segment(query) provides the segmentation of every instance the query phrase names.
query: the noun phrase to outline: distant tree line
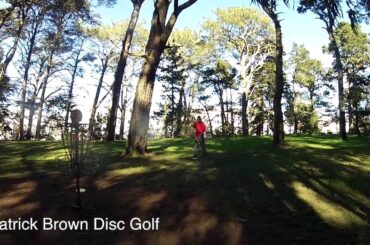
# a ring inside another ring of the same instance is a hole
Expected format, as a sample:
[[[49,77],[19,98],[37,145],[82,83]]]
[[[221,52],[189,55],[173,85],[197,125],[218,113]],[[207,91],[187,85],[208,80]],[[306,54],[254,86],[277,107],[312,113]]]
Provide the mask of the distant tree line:
[[[6,0],[7,7],[1,9],[0,32],[0,133],[2,137],[22,140],[44,138],[52,135],[52,131],[68,126],[69,114],[73,108],[76,90],[88,86],[79,82],[85,75],[87,67],[91,67],[96,80],[93,96],[89,119],[89,134],[91,138],[111,140],[127,138],[127,154],[146,152],[154,84],[161,83],[162,97],[152,119],[161,124],[165,137],[179,137],[191,134],[191,124],[195,114],[202,113],[209,125],[210,134],[217,136],[252,135],[273,134],[273,143],[284,144],[284,124],[291,128],[290,133],[320,133],[320,117],[325,116],[339,123],[340,137],[346,141],[346,125],[348,121],[349,132],[360,135],[369,133],[370,84],[369,65],[369,37],[361,31],[358,23],[368,20],[370,6],[363,0],[339,1],[299,1],[298,12],[303,13],[310,11],[321,19],[329,37],[328,45],[323,50],[333,55],[334,61],[331,69],[325,69],[319,60],[311,58],[307,48],[295,43],[285,62],[282,38],[283,30],[277,9],[278,4],[289,5],[289,1],[251,1],[258,4],[264,12],[244,7],[217,9],[214,18],[204,21],[200,32],[187,29],[173,30],[179,15],[188,8],[195,8],[197,0],[179,1],[157,0],[153,1],[153,15],[149,31],[145,29],[138,21],[143,0],[132,0],[132,13],[130,19],[110,26],[101,25],[92,12],[89,1],[46,1],[36,0],[28,1]],[[345,3],[351,23],[339,22]],[[329,104],[333,96],[338,97],[338,104]],[[115,4],[115,1],[98,1],[102,4]],[[113,83],[107,82],[109,76],[113,76]],[[130,111],[131,119],[127,120]]]

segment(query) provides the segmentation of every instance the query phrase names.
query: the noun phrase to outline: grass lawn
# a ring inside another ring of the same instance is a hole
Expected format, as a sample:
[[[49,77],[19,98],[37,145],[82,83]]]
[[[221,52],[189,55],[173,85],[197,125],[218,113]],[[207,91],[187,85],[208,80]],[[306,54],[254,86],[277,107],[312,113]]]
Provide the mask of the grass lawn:
[[[82,196],[84,210],[76,210],[69,207],[75,200],[73,176],[60,172],[56,166],[55,158],[63,154],[61,142],[0,142],[0,220],[17,217],[40,219],[50,217],[56,220],[91,220],[95,217],[107,217],[114,220],[129,220],[133,217],[139,217],[143,219],[160,218],[159,231],[133,231],[129,229],[122,231],[38,231],[32,232],[0,231],[0,244],[33,242],[31,243],[106,244],[326,244],[370,244],[370,138],[350,137],[348,142],[342,142],[336,136],[294,137],[287,137],[288,145],[280,148],[274,147],[269,137],[214,139],[207,140],[208,156],[197,160],[191,160],[193,143],[190,139],[164,140],[154,140],[150,142],[151,153],[143,157],[123,158],[124,142],[104,143],[92,143],[89,155],[99,157],[99,167],[95,173],[82,178],[82,185],[87,190]]]

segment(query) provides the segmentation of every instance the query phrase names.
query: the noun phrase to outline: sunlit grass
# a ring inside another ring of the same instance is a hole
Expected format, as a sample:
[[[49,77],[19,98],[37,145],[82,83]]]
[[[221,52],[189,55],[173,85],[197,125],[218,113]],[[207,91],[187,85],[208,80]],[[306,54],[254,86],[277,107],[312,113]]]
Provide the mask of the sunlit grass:
[[[337,203],[333,202],[314,191],[298,181],[293,181],[292,186],[295,191],[297,196],[302,200],[308,204],[323,220],[325,222],[335,227],[342,228],[352,228],[358,226],[362,226],[366,225],[366,222],[350,211]]]
[[[141,174],[149,171],[149,169],[145,167],[128,167],[130,168],[117,169],[107,172],[107,175],[116,176],[124,176],[136,174]]]

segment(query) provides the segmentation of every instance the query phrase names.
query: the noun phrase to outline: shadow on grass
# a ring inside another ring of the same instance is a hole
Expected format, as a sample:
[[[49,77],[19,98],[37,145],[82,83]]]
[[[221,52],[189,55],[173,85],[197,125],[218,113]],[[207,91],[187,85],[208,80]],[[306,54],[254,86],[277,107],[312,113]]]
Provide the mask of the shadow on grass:
[[[39,164],[24,159],[20,162],[30,173],[27,177],[2,179],[0,203],[2,219],[15,216],[30,217],[52,217],[56,219],[85,219],[90,220],[94,217],[107,217],[111,219],[128,221],[133,217],[148,219],[159,216],[161,221],[159,231],[140,232],[127,229],[122,232],[95,231],[83,232],[40,232],[30,233],[31,240],[38,242],[117,243],[148,244],[365,244],[370,242],[368,225],[370,202],[370,188],[368,184],[370,180],[368,144],[368,140],[352,138],[353,144],[342,145],[329,139],[320,137],[289,137],[289,146],[282,148],[272,146],[269,138],[251,138],[214,139],[207,142],[209,155],[205,158],[197,161],[191,160],[192,142],[187,140],[154,142],[151,149],[156,151],[144,157],[121,158],[122,142],[110,144],[94,144],[94,154],[99,154],[101,161],[101,168],[95,175],[86,177],[83,183],[87,190],[83,197],[84,204],[95,209],[79,212],[72,212],[66,205],[73,202],[74,198],[72,178],[53,174],[48,170],[44,170],[40,176]],[[27,233],[10,233],[0,236],[14,242],[23,242],[29,239]]]

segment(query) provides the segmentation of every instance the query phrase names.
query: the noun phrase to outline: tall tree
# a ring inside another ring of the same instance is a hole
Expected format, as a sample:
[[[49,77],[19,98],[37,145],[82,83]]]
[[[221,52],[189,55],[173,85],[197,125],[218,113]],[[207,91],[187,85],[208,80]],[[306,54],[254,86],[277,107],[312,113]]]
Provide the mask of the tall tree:
[[[165,131],[168,132],[170,137],[176,137],[180,136],[182,121],[181,121],[183,109],[183,99],[184,95],[185,75],[184,61],[178,51],[179,47],[172,43],[171,46],[166,49],[163,55],[163,58],[160,64],[160,72],[158,77],[158,81],[162,83],[162,97],[163,99],[160,104],[167,107],[164,111],[164,109],[161,110],[162,113],[156,114],[158,115],[164,113],[163,116],[165,128]]]
[[[324,70],[320,61],[310,57],[309,52],[304,46],[293,43],[292,50],[289,55],[290,56],[287,65],[292,71],[292,80],[286,84],[288,97],[287,99],[288,103],[287,118],[294,126],[293,133],[297,135],[299,122],[298,118],[299,110],[297,105],[301,105],[302,95],[307,95],[307,102],[310,107],[310,109],[313,113],[316,106],[320,101],[320,97],[319,93],[320,88],[327,87],[329,86],[324,78]],[[306,90],[302,92],[302,88]]]
[[[174,10],[168,19],[167,16],[171,1],[167,0],[156,0],[154,3],[154,8],[148,42],[145,51],[145,60],[137,85],[132,112],[128,137],[126,153],[130,154],[136,152],[141,154],[145,153],[147,146],[147,133],[149,125],[149,117],[156,72],[160,61],[160,57],[165,47],[169,37],[180,14],[184,10],[194,4],[198,0],[188,0],[180,5],[178,0],[174,0]]]
[[[6,12],[2,22],[4,23],[8,21],[9,25],[1,31],[2,36],[10,37],[13,39],[13,43],[10,48],[6,53],[5,58],[2,62],[0,66],[0,83],[3,83],[6,76],[7,70],[9,65],[13,59],[15,55],[20,40],[24,29],[27,23],[27,18],[32,6],[33,1],[29,2],[21,2],[15,1],[17,2],[12,3],[10,8],[8,11],[12,17],[9,18],[8,14]]]
[[[348,84],[348,92],[346,93],[348,112],[349,131],[360,135],[361,133],[359,128],[360,120],[360,112],[359,110],[365,99],[369,95],[365,92],[368,85],[368,77],[369,73],[367,71],[370,66],[370,39],[361,29],[357,24],[353,27],[348,23],[344,22],[340,22],[334,32],[337,41],[343,64],[344,72],[345,72]],[[329,51],[332,52],[331,46],[329,46]]]
[[[210,40],[217,42],[216,46],[222,46],[222,49],[229,51],[231,56],[235,59],[238,65],[236,66],[242,79],[243,94],[242,113],[242,131],[244,136],[248,135],[248,107],[254,81],[254,76],[263,65],[269,56],[273,54],[273,28],[270,19],[257,10],[243,7],[233,7],[225,9],[217,9],[215,12],[216,16],[216,20],[209,20],[204,23],[204,28],[208,33]]]
[[[284,143],[284,125],[282,108],[282,104],[281,102],[283,94],[284,86],[283,58],[283,54],[282,31],[281,26],[278,14],[276,11],[278,0],[252,0],[252,2],[258,3],[269,17],[270,17],[274,24],[275,30],[275,40],[276,44],[275,53],[275,62],[276,66],[275,81],[275,91],[273,103],[274,115],[274,123],[273,144],[279,145]],[[288,4],[289,0],[283,0],[284,4]]]
[[[46,94],[47,86],[52,75],[61,69],[61,67],[65,65],[65,57],[62,57],[62,54],[69,52],[73,49],[73,38],[79,28],[79,20],[90,20],[89,10],[89,6],[83,2],[77,1],[56,1],[52,5],[48,14],[48,22],[44,37],[42,41],[43,51],[47,57],[47,64],[42,83],[42,88],[39,106],[38,117],[35,136],[37,140],[41,138],[41,128],[44,106],[47,98]]]
[[[40,31],[42,24],[43,19],[46,12],[46,7],[42,6],[34,6],[31,10],[32,14],[28,17],[27,33],[24,35],[26,40],[25,39],[26,45],[26,54],[24,55],[26,59],[23,64],[24,68],[21,96],[20,120],[19,125],[19,136],[20,140],[24,140],[24,126],[25,108],[27,88],[27,84],[29,83],[29,73],[32,63],[31,63],[35,48],[36,48],[37,36],[39,36],[41,31]],[[28,127],[26,136],[31,137],[31,129]],[[33,110],[35,108],[30,108],[30,116],[33,116]],[[29,122],[33,122],[29,118]],[[34,100],[30,101],[34,103]]]
[[[192,88],[198,82],[199,74],[197,74],[197,69],[209,51],[200,42],[200,35],[195,31],[188,28],[177,30],[172,33],[170,38],[172,45],[176,46],[178,54],[181,58],[182,68],[184,72],[182,76],[183,79],[180,81],[179,94],[177,103],[178,107],[176,109],[176,116],[177,120],[174,134],[176,138],[181,135],[188,135],[190,129],[192,132],[192,126],[190,122],[191,118],[191,109],[190,107],[193,95]]]
[[[38,103],[36,102],[37,98],[38,97],[43,86],[42,81],[42,77],[46,69],[47,63],[47,56],[41,55],[33,65],[34,68],[37,69],[36,73],[33,75],[35,76],[34,81],[30,84],[31,90],[30,88],[31,96],[29,99],[30,100],[25,103],[28,107],[29,111],[28,121],[28,125],[27,129],[26,138],[28,141],[33,136],[32,131],[34,115],[38,107]]]
[[[71,79],[68,82],[68,95],[66,103],[65,112],[64,123],[64,127],[67,129],[70,112],[72,106],[73,92],[77,77],[83,77],[84,70],[81,66],[81,62],[91,62],[95,60],[95,58],[92,53],[86,52],[84,50],[87,36],[85,36],[79,29],[76,34],[78,34],[74,39],[74,46],[71,52],[71,61],[67,63],[67,69],[71,75]]]
[[[90,37],[89,39],[91,52],[93,52],[97,58],[99,64],[95,64],[95,70],[99,75],[98,83],[97,85],[89,121],[89,128],[90,136],[94,136],[94,126],[96,122],[96,114],[98,109],[100,94],[103,87],[103,83],[105,79],[106,74],[114,67],[114,63],[117,59],[119,55],[119,51],[118,47],[122,39],[124,32],[127,28],[128,23],[125,21],[118,23],[114,24],[111,26],[103,25],[85,30]]]
[[[332,47],[334,55],[335,63],[334,67],[337,74],[338,84],[338,98],[339,120],[339,130],[340,136],[343,140],[347,140],[346,126],[345,109],[344,95],[343,82],[344,79],[343,74],[343,65],[341,60],[341,56],[339,50],[336,39],[334,35],[334,30],[336,21],[342,14],[340,5],[342,1],[312,1],[302,0],[301,5],[298,9],[299,12],[303,13],[309,10],[318,15],[320,19],[324,22],[326,30],[329,36],[330,43]]]
[[[338,44],[334,33],[334,29],[336,26],[338,18],[342,17],[342,0],[323,1],[317,0],[301,0],[298,9],[298,13],[304,13],[310,11],[317,15],[325,24],[325,28],[328,34],[331,48],[334,56],[334,69],[336,73],[338,81],[338,99],[339,121],[339,133],[342,140],[347,140],[345,111],[344,88],[343,84],[344,82],[344,72],[341,54],[339,50]],[[358,21],[362,20],[363,16],[370,16],[370,5],[365,3],[361,0],[349,0],[345,2],[349,8],[348,13],[353,25]]]
[[[116,123],[117,115],[117,110],[118,108],[122,82],[129,52],[134,33],[135,28],[138,20],[141,7],[144,0],[131,0],[133,5],[133,9],[127,30],[123,40],[122,41],[122,49],[117,66],[114,78],[112,96],[112,104],[109,113],[107,125],[107,129],[108,133],[106,141],[113,141],[115,138]]]
[[[231,87],[234,83],[234,79],[236,75],[236,69],[232,68],[230,64],[223,60],[218,60],[214,66],[206,66],[204,70],[202,76],[202,83],[213,88],[213,92],[217,95],[219,102],[220,107],[221,125],[221,132],[222,136],[229,135],[229,120],[227,120],[226,114],[227,108],[224,107],[227,106],[227,101],[224,100],[227,95],[227,89]]]

